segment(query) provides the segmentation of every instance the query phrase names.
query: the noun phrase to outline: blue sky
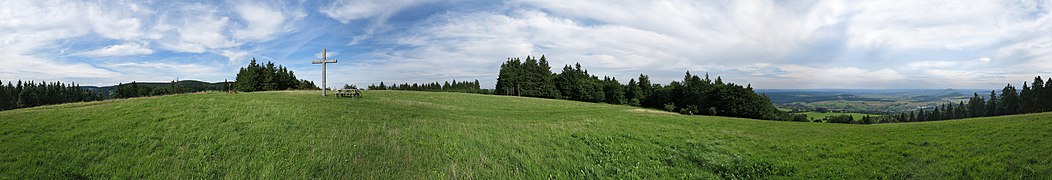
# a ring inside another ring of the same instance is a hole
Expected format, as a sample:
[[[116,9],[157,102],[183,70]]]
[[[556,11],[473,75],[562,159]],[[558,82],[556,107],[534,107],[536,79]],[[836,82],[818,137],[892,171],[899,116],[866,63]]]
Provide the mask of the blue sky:
[[[1051,1],[750,1],[536,1],[532,0],[486,1],[370,0],[362,1],[33,1],[0,1],[0,80],[5,82],[17,79],[75,82],[85,85],[112,85],[122,82],[191,79],[215,82],[234,78],[238,68],[246,65],[250,59],[272,61],[291,68],[299,78],[320,81],[320,66],[310,64],[325,47],[339,63],[329,65],[329,85],[419,82],[478,79],[486,89],[493,87],[500,63],[508,58],[546,55],[557,72],[565,64],[580,63],[594,75],[613,76],[624,82],[643,72],[662,84],[681,78],[685,71],[723,76],[725,80],[765,88],[994,88],[1052,74],[1052,17],[1048,13]]]

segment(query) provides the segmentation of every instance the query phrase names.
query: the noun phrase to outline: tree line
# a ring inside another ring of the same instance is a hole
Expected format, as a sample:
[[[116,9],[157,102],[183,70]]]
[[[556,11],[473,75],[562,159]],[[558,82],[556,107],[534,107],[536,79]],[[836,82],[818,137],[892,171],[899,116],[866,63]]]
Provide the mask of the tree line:
[[[1032,113],[1047,112],[1052,111],[1052,90],[1052,77],[1044,82],[1039,75],[1028,85],[1025,81],[1020,91],[1010,84],[1001,89],[1000,94],[995,90],[991,91],[988,96],[982,96],[977,93],[973,93],[973,96],[967,102],[963,101],[938,105],[930,110],[922,109],[890,115],[881,116],[865,117],[860,122],[849,122],[863,124],[882,123],[911,122],[932,121],[981,117]]]
[[[311,90],[320,89],[311,81],[297,79],[294,72],[288,70],[282,66],[277,66],[272,62],[269,61],[264,65],[257,64],[256,60],[254,57],[250,62],[247,67],[240,68],[239,72],[237,73],[235,82],[233,86],[233,90],[246,92],[259,91],[284,90]]]
[[[458,81],[454,79],[452,82],[446,81],[443,83],[436,82],[420,84],[416,83],[410,84],[406,83],[400,84],[386,85],[382,80],[379,85],[372,84],[367,87],[370,90],[397,90],[420,91],[445,92],[481,93],[486,93],[480,87],[479,81],[477,79],[472,82],[470,81]]]
[[[184,80],[182,81],[173,81],[166,83],[144,83],[140,82],[122,83],[118,84],[112,92],[110,97],[117,98],[126,98],[141,97],[156,96],[174,94],[189,93],[205,91],[224,91],[229,90],[233,83],[225,81],[223,82],[212,83],[190,80]]]
[[[81,88],[78,84],[73,83],[67,84],[56,82],[49,83],[45,82],[36,83],[31,81],[25,83],[18,79],[17,83],[7,82],[6,86],[0,80],[0,110],[6,110],[39,106],[72,102],[80,102],[101,100],[100,95]]]
[[[306,89],[319,89],[313,82],[305,80],[297,80],[295,74],[282,66],[276,66],[272,62],[262,65],[257,64],[254,58],[248,66],[240,69],[236,82],[209,83],[197,81],[173,81],[169,83],[147,83],[135,82],[118,84],[110,91],[110,87],[92,88],[83,88],[75,83],[65,84],[59,82],[47,83],[24,82],[20,80],[16,83],[8,82],[6,86],[0,81],[0,110],[5,110],[71,102],[79,102],[100,100],[110,98],[126,98],[197,92],[212,90],[262,91],[269,90]]]
[[[704,78],[687,72],[682,81],[673,81],[667,85],[652,83],[647,75],[641,74],[638,78],[629,80],[627,84],[622,84],[615,78],[605,76],[601,78],[590,74],[578,63],[573,66],[565,65],[560,73],[553,73],[545,56],[538,58],[528,56],[523,60],[519,58],[510,58],[501,65],[494,94],[502,95],[523,96],[616,104],[621,104],[666,110],[683,114],[698,115],[710,115],[775,120],[807,121],[805,115],[791,114],[777,110],[766,95],[755,93],[750,85],[744,86],[732,83],[725,83],[720,76],[713,80],[706,74]]]

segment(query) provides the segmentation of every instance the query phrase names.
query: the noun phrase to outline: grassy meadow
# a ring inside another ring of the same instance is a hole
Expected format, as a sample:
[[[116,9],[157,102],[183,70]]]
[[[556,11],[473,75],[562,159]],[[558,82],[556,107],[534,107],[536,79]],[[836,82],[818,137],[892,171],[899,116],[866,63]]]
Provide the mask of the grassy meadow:
[[[289,178],[440,179],[508,179],[680,178],[691,179],[735,178],[816,179],[884,179],[891,178],[946,179],[977,178],[987,179],[1052,179],[1052,113],[931,122],[864,125],[770,121],[706,116],[685,116],[625,106],[531,98],[471,94],[393,91],[366,91],[362,99],[320,97],[317,91],[283,91],[229,94],[223,93],[187,94],[46,106],[0,112],[0,179],[67,179],[78,178],[159,179],[285,179]]]

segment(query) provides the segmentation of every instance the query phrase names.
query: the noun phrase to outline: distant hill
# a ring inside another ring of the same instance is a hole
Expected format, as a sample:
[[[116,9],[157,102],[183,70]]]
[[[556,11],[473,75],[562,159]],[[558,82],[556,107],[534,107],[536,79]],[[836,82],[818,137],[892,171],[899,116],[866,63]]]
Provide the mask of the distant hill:
[[[930,122],[863,125],[773,121],[707,116],[689,116],[628,106],[521,97],[450,93],[395,91],[364,91],[364,99],[321,97],[319,91],[279,91],[273,92],[184,94],[44,106],[0,112],[0,179],[248,179],[262,177],[281,179],[502,179],[510,177],[528,179],[835,179],[1052,179],[1052,113],[1048,113]]]
[[[765,94],[772,99],[770,100],[774,103],[813,102],[835,100],[862,101],[882,101],[891,102],[895,100],[861,97],[857,95],[840,92],[809,91],[782,91],[764,92],[762,91],[758,93],[762,93]]]
[[[876,114],[896,113],[916,110],[921,108],[931,110],[935,105],[947,103],[957,103],[970,97],[974,93],[978,92],[983,95],[987,95],[990,90],[974,89],[759,89],[756,93],[763,93],[770,97],[771,101],[781,108],[806,111],[812,111],[818,109],[828,109],[840,111]]]
[[[178,88],[184,92],[193,92],[214,90],[217,91],[222,90],[224,82],[218,82],[212,83],[194,80],[182,80],[177,82]],[[115,92],[118,85],[113,85],[111,86],[81,86],[81,89],[85,89],[103,95],[103,98],[107,99],[112,98],[113,93]],[[168,88],[172,87],[172,82],[134,82],[139,86],[143,87],[158,88]],[[129,84],[132,82],[122,83],[125,84]],[[228,83],[233,84],[233,82],[226,82]]]

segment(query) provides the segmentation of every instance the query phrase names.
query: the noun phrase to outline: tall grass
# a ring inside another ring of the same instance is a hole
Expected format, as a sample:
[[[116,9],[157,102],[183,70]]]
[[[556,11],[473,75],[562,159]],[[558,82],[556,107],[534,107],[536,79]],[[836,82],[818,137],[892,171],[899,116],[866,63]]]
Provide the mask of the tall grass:
[[[1027,178],[1048,179],[1052,173],[1052,113],[933,122],[865,125],[781,122],[720,117],[675,115],[636,110],[632,107],[556,100],[471,94],[393,91],[367,91],[362,99],[323,97],[309,90],[231,94],[219,93],[189,94],[56,105],[0,112],[0,178],[62,179],[77,178],[147,178],[151,179],[224,178],[248,179],[327,178],[409,179],[428,178],[459,179],[553,178],[564,179],[607,178],[823,178]]]

